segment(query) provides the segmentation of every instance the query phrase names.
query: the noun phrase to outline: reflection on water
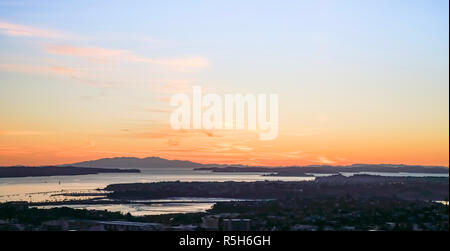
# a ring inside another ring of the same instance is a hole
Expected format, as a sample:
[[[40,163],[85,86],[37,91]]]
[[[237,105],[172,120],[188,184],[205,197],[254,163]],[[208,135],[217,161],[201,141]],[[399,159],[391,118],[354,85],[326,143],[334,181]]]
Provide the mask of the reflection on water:
[[[171,197],[173,198],[161,199],[137,200],[130,200],[131,204],[76,204],[78,205],[70,204],[60,205],[38,206],[34,206],[37,208],[41,208],[45,209],[59,207],[67,207],[77,209],[104,210],[115,212],[120,212],[125,214],[129,213],[135,216],[167,214],[180,213],[186,213],[203,212],[211,208],[217,202],[244,201],[243,199],[219,198],[182,197]]]
[[[175,202],[179,201],[186,202],[220,202],[241,201],[256,201],[256,200],[250,199],[245,199],[225,198],[220,198],[208,197],[206,198],[202,197],[170,197],[172,198],[162,199],[158,199],[138,200],[130,200],[131,202],[140,203],[147,203],[151,202],[152,203],[157,202],[162,203]],[[261,201],[261,199],[258,199],[257,201]]]
[[[440,203],[444,205],[449,206],[449,201],[436,201],[434,202]]]
[[[61,201],[69,199],[81,199],[94,198],[91,196],[73,198],[75,197],[60,196],[59,194],[64,193],[80,192],[87,193],[96,189],[101,189],[111,184],[125,183],[171,181],[216,181],[220,182],[227,181],[241,181],[245,182],[269,180],[297,181],[314,180],[314,177],[285,177],[261,176],[266,173],[215,173],[208,171],[194,171],[190,169],[154,169],[150,170],[145,170],[140,173],[109,173],[85,175],[67,176],[33,177],[11,178],[0,178],[0,202],[11,201],[26,201],[33,202],[56,201]]]
[[[78,209],[103,210],[114,212],[121,212],[125,214],[129,213],[134,216],[155,215],[165,214],[184,213],[204,212],[212,207],[215,203],[161,203],[159,204],[152,204],[148,205],[142,204],[122,204],[80,205],[69,205],[47,206],[39,206],[36,208],[44,208],[67,207]]]
[[[351,172],[341,172],[341,174],[348,177],[357,174],[376,175],[380,176],[391,177],[449,177],[449,173],[415,173],[399,172],[395,173],[389,172],[357,172],[359,173]]]
[[[399,172],[395,173],[391,172],[339,172],[339,174],[344,175],[342,176],[348,177],[356,175],[370,175],[388,177],[449,177],[449,174],[443,173],[415,173]],[[316,177],[323,177],[335,175],[336,174],[318,173],[305,173],[308,175],[312,175]]]
[[[190,169],[153,169],[151,170],[145,170],[140,173],[109,173],[87,175],[65,176],[37,177],[9,178],[0,178],[0,202],[15,201],[43,202],[48,201],[82,200],[94,198],[102,198],[103,191],[96,190],[104,188],[110,184],[125,183],[171,181],[215,181],[219,182],[230,181],[237,181],[246,182],[270,180],[295,181],[313,181],[315,177],[292,177],[262,176],[268,173],[245,173],[241,172],[237,173],[217,173],[209,171],[194,171]],[[172,199],[133,201],[133,204],[112,204],[90,205],[65,205],[74,208],[82,208],[114,211],[118,211],[135,215],[145,215],[175,213],[198,212],[208,210],[216,201],[228,201],[231,199],[211,198],[172,198]],[[360,174],[366,174],[386,176],[437,177],[448,177],[448,174],[392,173],[366,172]],[[87,196],[67,196],[66,193],[85,193]],[[351,173],[343,172],[342,175],[351,176],[357,173]],[[328,174],[312,174],[316,177]],[[156,204],[144,204],[147,202],[159,202]],[[183,203],[173,203],[174,199],[178,200]],[[95,193],[100,195],[95,196],[90,193]]]

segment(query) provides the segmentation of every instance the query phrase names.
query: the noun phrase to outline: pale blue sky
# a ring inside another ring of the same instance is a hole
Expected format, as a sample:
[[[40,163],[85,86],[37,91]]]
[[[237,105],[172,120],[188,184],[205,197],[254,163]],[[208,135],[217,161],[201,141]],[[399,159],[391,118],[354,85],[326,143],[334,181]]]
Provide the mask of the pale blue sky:
[[[372,130],[411,127],[411,131],[424,136],[428,133],[448,131],[449,73],[449,4],[447,0],[325,1],[109,1],[50,1],[0,0],[0,61],[0,114],[7,122],[0,124],[0,131],[17,127],[23,130],[62,128],[66,130],[98,130],[108,128],[130,127],[127,122],[145,117],[157,124],[166,121],[167,113],[145,113],[146,107],[168,109],[167,98],[170,92],[197,84],[216,92],[280,93],[281,130],[365,130],[367,134]],[[97,48],[109,53],[118,53],[119,61],[106,62],[111,56],[68,55],[61,51],[52,51],[53,46],[68,46],[72,48]],[[187,66],[185,59],[199,59],[202,65],[180,70],[163,66],[175,62]],[[11,34],[15,24],[37,33],[29,36]],[[140,62],[148,59],[161,61],[149,64]]]
[[[245,1],[25,1],[0,1],[0,21],[60,31],[74,36],[57,41],[0,36],[2,63],[21,63],[40,64],[44,60],[57,60],[40,48],[44,43],[70,44],[132,51],[137,54],[155,58],[174,58],[200,56],[208,59],[210,66],[200,73],[175,73],[181,78],[192,78],[199,81],[202,85],[229,86],[247,91],[310,92],[322,92],[324,88],[330,88],[333,95],[335,89],[353,89],[355,95],[367,95],[371,92],[389,92],[400,96],[406,91],[418,95],[426,89],[439,98],[448,87],[445,82],[448,78],[448,1]],[[159,72],[153,74],[164,79],[167,75]]]

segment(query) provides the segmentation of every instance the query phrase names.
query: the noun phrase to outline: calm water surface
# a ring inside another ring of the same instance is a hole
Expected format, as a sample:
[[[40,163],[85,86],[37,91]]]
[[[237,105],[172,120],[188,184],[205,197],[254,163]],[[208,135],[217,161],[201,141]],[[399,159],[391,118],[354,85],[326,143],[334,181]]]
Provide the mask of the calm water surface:
[[[154,169],[150,170],[145,170],[140,173],[120,173],[66,176],[38,177],[8,178],[0,178],[0,202],[13,201],[22,201],[37,202],[95,198],[95,196],[84,196],[78,197],[62,195],[64,193],[77,193],[81,192],[85,193],[94,192],[98,193],[97,189],[103,189],[109,184],[142,182],[177,181],[215,181],[219,182],[230,181],[239,181],[246,182],[270,180],[295,181],[313,181],[315,177],[288,177],[262,176],[268,173],[214,173],[210,171],[197,171],[182,169]],[[203,200],[201,201],[186,202],[186,198],[171,199],[169,202],[163,200],[159,203],[147,204],[142,204],[138,201],[134,204],[119,205],[115,204],[93,205],[67,205],[74,208],[80,208],[116,211],[138,215],[197,212],[204,211],[212,207],[215,202],[222,200],[230,200],[217,198],[211,201],[205,201],[205,198],[190,198],[193,200]],[[448,174],[379,173],[364,173],[369,174],[386,176],[443,177],[448,177]],[[356,173],[341,173],[348,177]],[[174,203],[178,199],[184,203]],[[312,174],[316,176],[321,176],[325,174]]]
[[[36,177],[10,178],[0,178],[0,202],[21,200],[24,201],[38,202],[50,200],[52,201],[66,199],[66,196],[60,196],[57,194],[75,192],[91,192],[97,189],[102,189],[111,184],[125,183],[171,181],[216,181],[220,182],[227,181],[242,181],[247,182],[269,180],[298,181],[314,180],[314,177],[285,177],[263,176],[264,173],[215,173],[208,171],[195,171],[183,169],[174,169],[166,170],[155,169],[151,170],[145,170],[140,173],[110,173],[86,175],[64,176]],[[79,199],[84,199],[87,197],[79,197]]]

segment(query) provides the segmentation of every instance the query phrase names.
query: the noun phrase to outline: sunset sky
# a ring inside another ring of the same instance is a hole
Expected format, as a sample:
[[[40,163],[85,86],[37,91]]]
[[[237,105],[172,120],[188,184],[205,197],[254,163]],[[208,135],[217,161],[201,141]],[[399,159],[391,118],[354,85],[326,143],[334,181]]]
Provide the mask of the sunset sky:
[[[157,156],[170,159],[183,159],[207,163],[233,163],[257,165],[301,165],[318,164],[389,163],[449,165],[449,4],[448,0],[324,1],[105,1],[52,1],[0,0],[0,165],[36,165],[69,163],[107,157],[131,156],[140,157]],[[194,85],[201,85],[204,92],[221,94],[230,93],[277,93],[279,97],[279,134],[276,140],[260,141],[256,131],[211,130],[171,130],[168,117],[173,109],[168,102],[174,93],[191,93]]]

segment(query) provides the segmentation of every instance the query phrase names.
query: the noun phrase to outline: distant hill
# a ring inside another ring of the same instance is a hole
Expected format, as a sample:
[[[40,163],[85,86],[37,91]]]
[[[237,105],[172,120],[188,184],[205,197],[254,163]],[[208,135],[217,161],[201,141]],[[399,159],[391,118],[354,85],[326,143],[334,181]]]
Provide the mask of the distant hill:
[[[204,167],[205,165],[189,161],[175,160],[170,160],[157,157],[138,158],[134,157],[116,157],[114,158],[105,158],[96,160],[80,162],[71,164],[67,164],[67,166],[91,167],[100,168],[137,168],[141,169],[154,168],[193,168]]]
[[[13,166],[9,167],[0,167],[0,178],[30,177],[43,176],[55,176],[78,175],[83,175],[105,173],[138,173],[141,172],[137,169],[126,169],[104,168],[88,168],[84,167],[64,166],[41,166],[37,167],[17,166]]]
[[[90,167],[99,168],[123,168],[127,169],[134,168],[140,169],[163,168],[194,168],[197,170],[208,170],[216,172],[273,172],[276,170],[278,176],[291,176],[304,175],[308,173],[325,173],[329,174],[343,172],[400,172],[423,173],[449,173],[449,167],[437,166],[405,165],[403,164],[356,164],[344,166],[319,165],[297,166],[287,166],[273,167],[257,166],[235,165],[213,164],[203,164],[190,161],[178,160],[170,160],[158,157],[137,158],[135,157],[115,157],[113,158],[106,158],[69,164],[62,166]]]
[[[387,164],[353,164],[355,165],[343,166],[320,165],[298,166],[291,166],[274,168],[266,167],[241,167],[237,166],[215,167],[202,167],[195,170],[209,170],[215,172],[264,172],[273,173],[267,176],[310,176],[311,173],[324,174],[338,174],[341,172],[355,173],[362,172],[375,172],[398,173],[402,172],[413,173],[443,174],[449,174],[449,168],[442,166],[423,166],[419,165]]]

